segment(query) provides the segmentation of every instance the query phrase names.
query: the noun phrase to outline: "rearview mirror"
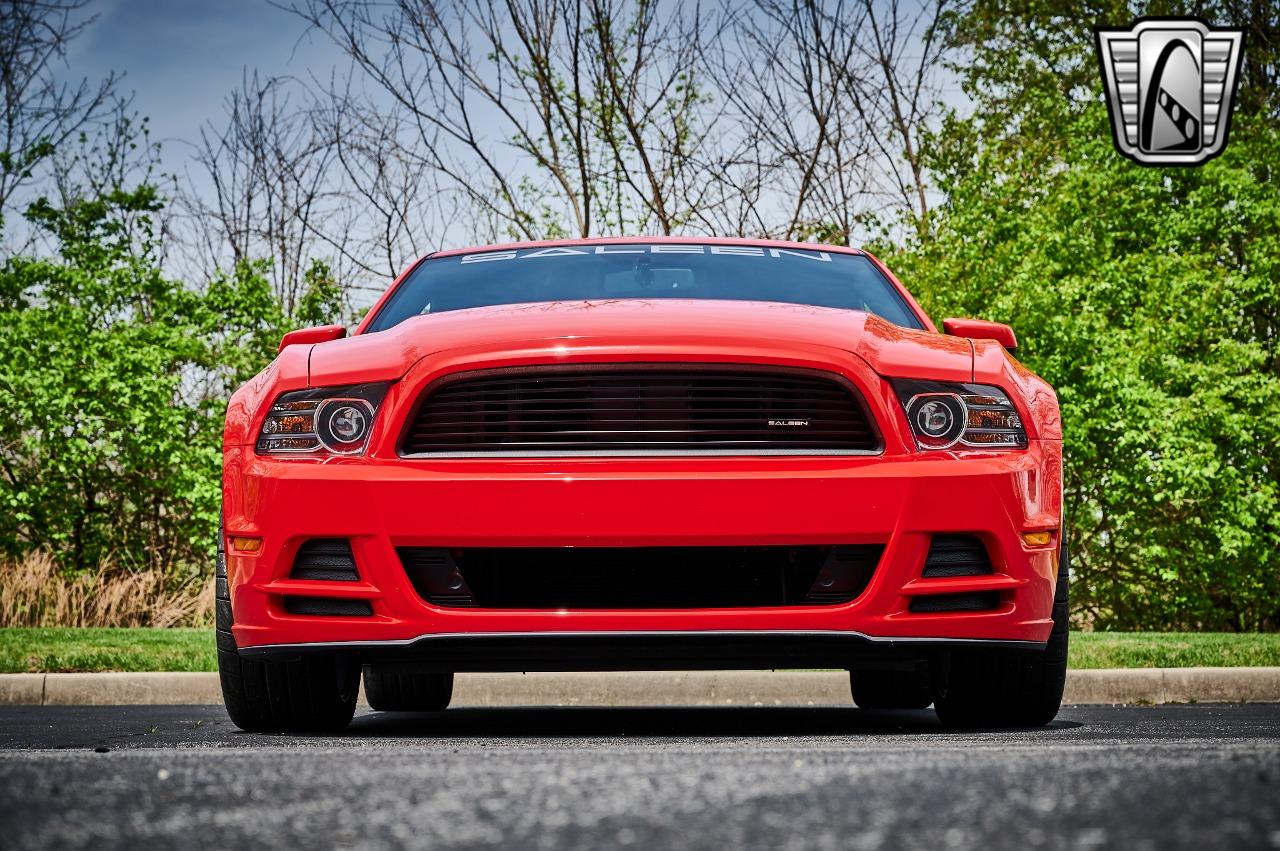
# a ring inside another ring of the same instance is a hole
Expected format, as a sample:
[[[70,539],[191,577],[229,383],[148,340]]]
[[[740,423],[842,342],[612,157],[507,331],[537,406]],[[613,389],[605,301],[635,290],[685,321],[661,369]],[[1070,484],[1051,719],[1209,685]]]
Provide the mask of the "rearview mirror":
[[[299,329],[286,333],[282,339],[278,351],[282,351],[288,346],[296,344],[313,344],[331,341],[345,337],[347,332],[345,327],[341,325],[328,325]]]
[[[943,325],[945,332],[951,335],[970,339],[993,340],[997,342],[1010,352],[1017,350],[1018,346],[1015,334],[1012,328],[1005,324],[975,319],[951,318],[944,320]]]

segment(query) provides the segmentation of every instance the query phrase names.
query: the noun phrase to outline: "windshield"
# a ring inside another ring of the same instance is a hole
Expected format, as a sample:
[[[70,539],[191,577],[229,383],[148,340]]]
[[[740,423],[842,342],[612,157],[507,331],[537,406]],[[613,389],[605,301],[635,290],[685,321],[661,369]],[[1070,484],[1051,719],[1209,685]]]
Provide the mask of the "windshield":
[[[484,306],[539,302],[674,298],[779,302],[868,311],[901,326],[920,330],[923,326],[896,289],[866,256],[827,251],[759,246],[656,243],[561,246],[504,250],[427,259],[409,274],[370,323],[369,332],[386,330],[414,316]]]

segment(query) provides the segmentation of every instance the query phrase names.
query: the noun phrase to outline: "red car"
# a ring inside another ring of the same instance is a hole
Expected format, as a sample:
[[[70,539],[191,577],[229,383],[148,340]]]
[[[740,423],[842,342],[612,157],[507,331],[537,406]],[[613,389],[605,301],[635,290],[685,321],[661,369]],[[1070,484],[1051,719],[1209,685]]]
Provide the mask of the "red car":
[[[1016,340],[1007,325],[949,319],[942,334],[879,260],[857,249],[755,240],[644,238],[542,242],[441,252],[420,260],[394,283],[349,338],[339,325],[291,332],[273,363],[231,397],[224,436],[224,529],[219,538],[217,632],[222,688],[231,719],[245,730],[341,728],[352,718],[361,674],[373,709],[420,711],[444,709],[458,671],[837,668],[850,670],[853,699],[861,707],[934,709],[950,725],[1042,725],[1057,714],[1066,674],[1068,573],[1062,531],[1062,447],[1058,404],[1052,388],[1010,356]]]

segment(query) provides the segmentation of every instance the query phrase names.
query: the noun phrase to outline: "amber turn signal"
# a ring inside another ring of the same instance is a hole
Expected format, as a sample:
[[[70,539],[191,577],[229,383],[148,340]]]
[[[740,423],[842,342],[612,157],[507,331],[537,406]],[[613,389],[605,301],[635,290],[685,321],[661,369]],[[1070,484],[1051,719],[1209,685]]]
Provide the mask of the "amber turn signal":
[[[1029,546],[1044,546],[1050,543],[1053,535],[1052,531],[1038,531],[1034,532],[1026,532],[1022,533],[1022,538],[1025,544]]]
[[[233,549],[238,552],[256,552],[260,550],[262,546],[262,539],[255,537],[243,537],[233,536],[230,540]]]

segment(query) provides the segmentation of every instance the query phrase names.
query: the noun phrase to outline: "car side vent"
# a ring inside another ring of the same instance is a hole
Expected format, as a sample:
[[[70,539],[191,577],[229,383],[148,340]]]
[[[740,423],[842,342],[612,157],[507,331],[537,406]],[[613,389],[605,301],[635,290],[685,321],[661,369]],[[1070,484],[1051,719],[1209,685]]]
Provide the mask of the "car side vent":
[[[284,608],[287,613],[295,615],[347,616],[369,616],[373,614],[372,605],[368,600],[297,596],[284,596]]]
[[[915,597],[910,603],[909,610],[914,613],[934,613],[972,611],[982,611],[994,609],[999,605],[999,592],[981,592],[928,595]]]
[[[975,536],[962,534],[933,535],[922,576],[930,578],[955,577],[993,574],[993,568],[987,549],[981,540]]]
[[[290,573],[290,578],[329,581],[358,581],[360,577],[356,567],[349,541],[345,539],[311,539],[303,543],[296,554]]]

